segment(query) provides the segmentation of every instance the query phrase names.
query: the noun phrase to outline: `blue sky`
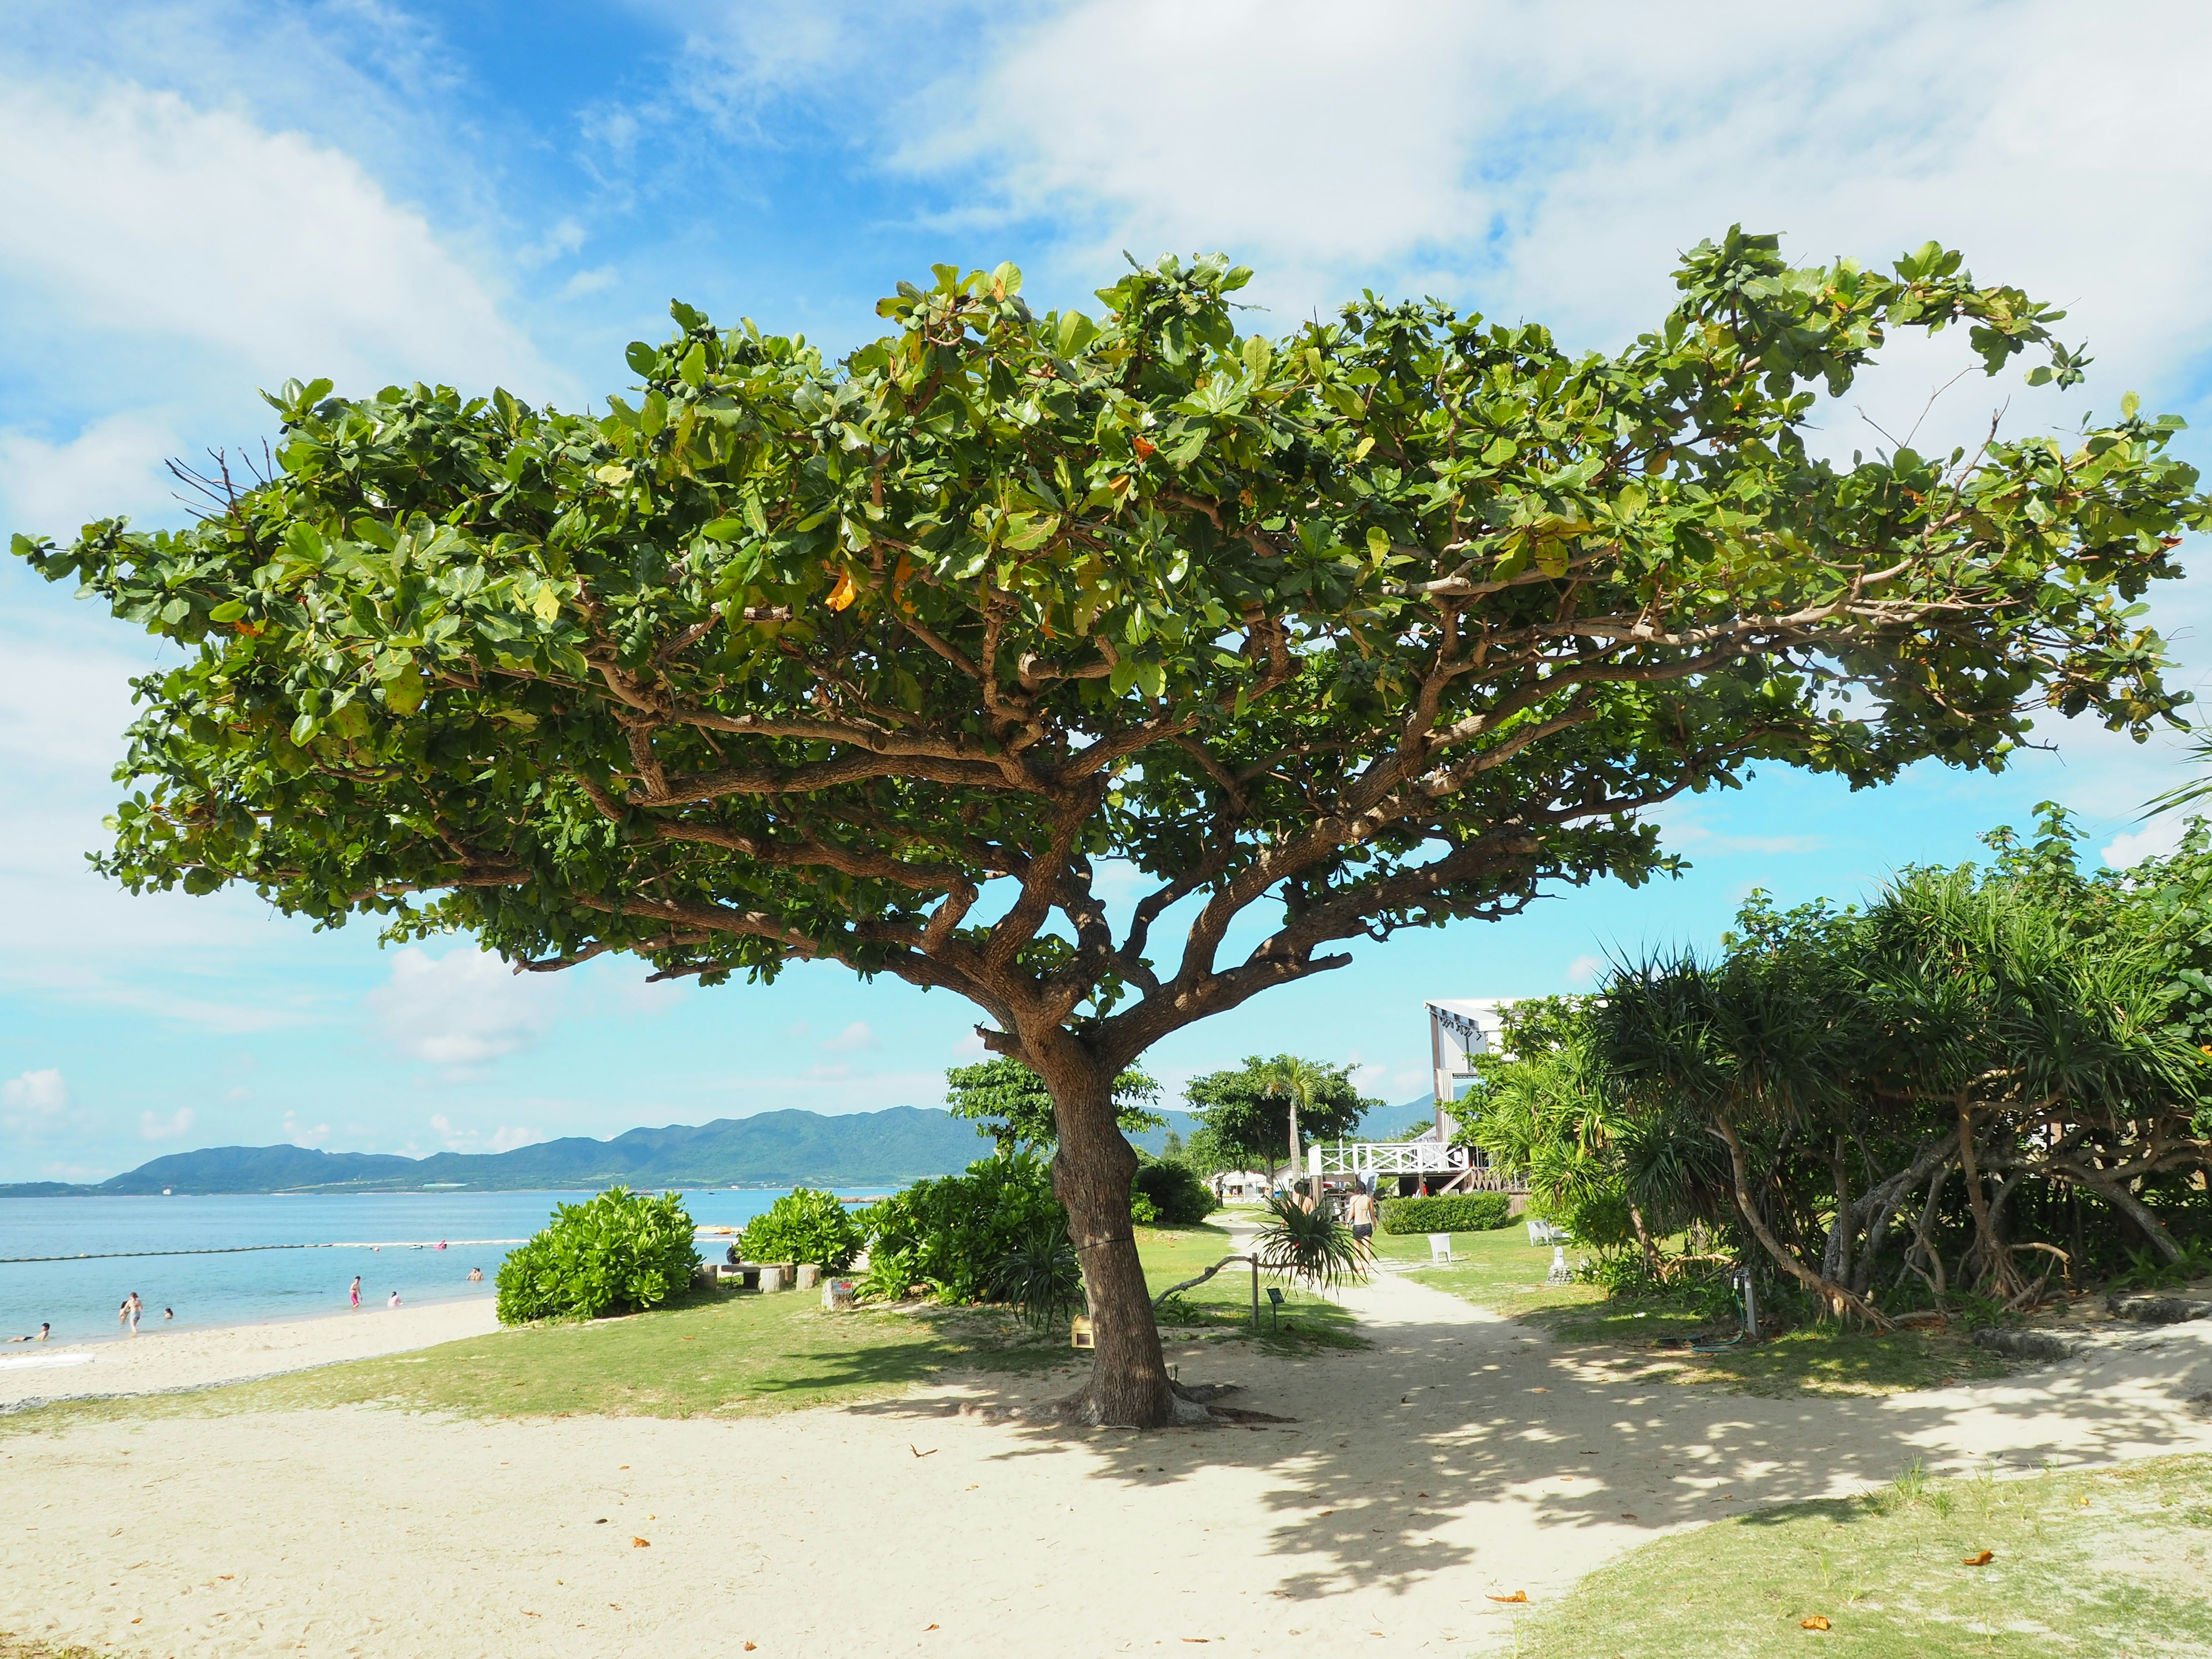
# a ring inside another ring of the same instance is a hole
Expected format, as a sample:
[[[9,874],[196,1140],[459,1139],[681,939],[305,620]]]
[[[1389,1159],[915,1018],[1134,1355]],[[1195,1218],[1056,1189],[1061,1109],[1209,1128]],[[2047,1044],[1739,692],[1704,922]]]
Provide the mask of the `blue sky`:
[[[0,528],[64,535],[92,515],[177,520],[163,458],[257,445],[271,430],[255,388],[324,374],[356,390],[416,376],[580,405],[623,385],[623,344],[663,333],[671,296],[845,349],[874,332],[873,299],[935,262],[1021,264],[1042,304],[1080,303],[1133,253],[1222,248],[1260,270],[1254,328],[1284,327],[1369,285],[1547,324],[1577,345],[1614,345],[1665,309],[1674,252],[1735,222],[1784,233],[1795,254],[1885,260],[1931,236],[1965,248],[1975,271],[2066,304],[2098,362],[2070,397],[1968,377],[1948,342],[1905,350],[1821,418],[1820,443],[1841,454],[1918,425],[1923,449],[1978,433],[2002,404],[2008,430],[2067,425],[2130,390],[2193,421],[2186,453],[2203,465],[2212,356],[2212,114],[2197,79],[2212,52],[2212,11],[2196,5],[1733,6],[1086,3],[1026,7],[538,3],[13,3],[0,10]],[[944,1069],[976,1050],[965,1005],[815,968],[764,989],[654,987],[611,963],[519,981],[460,941],[386,951],[366,926],[319,935],[240,896],[130,898],[88,876],[133,674],[157,660],[154,644],[9,564],[0,568],[0,1179],[100,1177],[177,1147],[239,1141],[428,1152],[799,1105],[830,1111],[939,1101]],[[1164,1043],[1151,1064],[1170,1083],[1259,1050],[1358,1060],[1370,1091],[1401,1101],[1425,1086],[1422,999],[1576,989],[1608,953],[1716,937],[1747,889],[1850,896],[1901,862],[1972,857],[1978,832],[2058,798],[2122,863],[2170,834],[2137,809],[2174,776],[2178,750],[2062,726],[2001,779],[1923,770],[1867,794],[1778,771],[1664,815],[1690,875],[1640,890],[1583,889],[1508,923],[1408,937]],[[2155,597],[2191,685],[2205,678],[2203,578]]]

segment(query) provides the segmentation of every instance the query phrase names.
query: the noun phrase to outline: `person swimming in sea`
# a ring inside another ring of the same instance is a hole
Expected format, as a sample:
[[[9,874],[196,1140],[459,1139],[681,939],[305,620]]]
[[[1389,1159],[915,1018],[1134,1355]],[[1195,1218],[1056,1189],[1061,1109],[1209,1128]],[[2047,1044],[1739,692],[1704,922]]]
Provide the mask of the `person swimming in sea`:
[[[472,1267],[467,1276],[467,1282],[481,1282],[484,1278],[480,1267]]]
[[[42,1323],[35,1334],[21,1335],[6,1340],[10,1343],[43,1342],[48,1340],[51,1330],[51,1322]]]
[[[398,1309],[402,1304],[401,1294],[395,1289],[390,1294],[387,1304],[389,1309]]]

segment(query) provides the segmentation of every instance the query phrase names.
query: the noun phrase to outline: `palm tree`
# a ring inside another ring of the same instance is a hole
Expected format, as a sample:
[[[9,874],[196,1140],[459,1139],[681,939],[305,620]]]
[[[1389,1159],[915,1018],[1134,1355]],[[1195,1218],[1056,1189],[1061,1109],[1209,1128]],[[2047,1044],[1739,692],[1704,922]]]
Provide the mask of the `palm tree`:
[[[1294,1182],[1302,1159],[1297,1116],[1302,1105],[1310,1112],[1322,1089],[1331,1080],[1328,1073],[1314,1062],[1294,1055],[1279,1055],[1270,1064],[1262,1083],[1268,1092],[1283,1096],[1289,1103],[1289,1152]]]

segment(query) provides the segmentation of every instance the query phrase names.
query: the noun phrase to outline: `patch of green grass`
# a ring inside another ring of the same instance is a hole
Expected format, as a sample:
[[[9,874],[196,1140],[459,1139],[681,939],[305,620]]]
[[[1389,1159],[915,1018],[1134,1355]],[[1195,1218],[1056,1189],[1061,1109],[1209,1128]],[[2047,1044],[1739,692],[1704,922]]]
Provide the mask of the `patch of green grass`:
[[[953,1370],[1035,1370],[1066,1358],[1066,1340],[1030,1332],[1006,1310],[906,1307],[827,1314],[813,1297],[795,1292],[766,1296],[731,1292],[696,1293],[656,1311],[622,1318],[534,1324],[418,1351],[176,1395],[69,1402],[0,1418],[0,1432],[120,1416],[289,1410],[362,1403],[484,1416],[634,1415],[670,1417],[759,1415],[820,1405],[853,1404],[901,1392]]]
[[[1261,1273],[1258,1340],[1272,1351],[1293,1353],[1363,1346],[1353,1316],[1343,1306],[1282,1276]],[[1171,1301],[1161,1310],[1160,1325],[1172,1359],[1177,1338],[1220,1340],[1252,1334],[1252,1269],[1238,1261]],[[1138,1227],[1136,1236],[1150,1291],[1155,1297],[1172,1285],[1195,1276],[1235,1249],[1231,1235],[1219,1225],[1204,1224],[1186,1228]],[[1267,1294],[1270,1286],[1283,1291],[1283,1306],[1273,1309]]]
[[[1454,1263],[1413,1268],[1417,1281],[1464,1297],[1477,1305],[1547,1330],[1564,1344],[1616,1348],[1648,1359],[1668,1381],[1720,1385],[1734,1392],[1776,1397],[1891,1394],[2007,1374],[2011,1364],[1953,1331],[1911,1328],[1876,1334],[1814,1325],[1747,1346],[1703,1355],[1688,1351],[1686,1342],[1695,1337],[1728,1338],[1737,1327],[1733,1312],[1719,1314],[1686,1297],[1610,1297],[1595,1285],[1547,1285],[1552,1247],[1528,1247],[1524,1230],[1517,1226],[1490,1232],[1454,1234]],[[1377,1255],[1419,1265],[1430,1256],[1425,1236],[1377,1236]]]
[[[357,1403],[487,1417],[603,1415],[739,1417],[882,1399],[958,1370],[1036,1370],[1070,1361],[1066,1327],[1034,1331],[1006,1309],[902,1304],[828,1314],[812,1295],[693,1292],[658,1310],[623,1318],[539,1323],[409,1352],[178,1395],[68,1401],[0,1416],[0,1435],[125,1418],[312,1409]],[[1172,1358],[1182,1339],[1234,1341],[1250,1339],[1249,1273],[1231,1268],[1194,1291],[1163,1324]],[[1291,1287],[1278,1320],[1270,1321],[1263,1297],[1260,1341],[1273,1350],[1293,1352],[1358,1345],[1352,1316],[1336,1304]],[[1195,1273],[1230,1250],[1229,1237],[1218,1228],[1139,1229],[1139,1247],[1154,1291]]]
[[[1511,1227],[1485,1232],[1451,1234],[1453,1262],[1426,1267],[1431,1252],[1425,1235],[1376,1234],[1372,1240],[1378,1258],[1411,1265],[1419,1283],[1458,1296],[1492,1311],[1516,1319],[1542,1310],[1581,1307],[1604,1301],[1605,1292],[1598,1286],[1583,1284],[1553,1286],[1544,1283],[1552,1262],[1552,1246],[1529,1247],[1524,1228],[1517,1223]]]
[[[1526,1659],[1758,1659],[1813,1652],[1869,1659],[2016,1659],[2060,1654],[2149,1659],[2212,1653],[2212,1603],[2201,1589],[2212,1559],[2212,1458],[2191,1455],[2020,1480],[1929,1480],[1914,1469],[1892,1486],[1854,1500],[1794,1505],[1722,1521],[1644,1547],[1587,1577],[1556,1607],[1532,1610],[1517,1629],[1516,1651]],[[1803,1627],[1814,1617],[1829,1621],[1825,1632]],[[1988,1549],[1987,1565],[1963,1565]]]

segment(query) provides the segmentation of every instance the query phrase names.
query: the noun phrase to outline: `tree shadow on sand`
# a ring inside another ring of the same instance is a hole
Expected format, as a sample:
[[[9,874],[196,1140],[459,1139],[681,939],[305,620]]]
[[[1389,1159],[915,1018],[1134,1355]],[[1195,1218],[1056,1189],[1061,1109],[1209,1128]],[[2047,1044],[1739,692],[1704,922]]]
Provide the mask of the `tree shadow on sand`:
[[[1272,1522],[1265,1553],[1288,1559],[1274,1594],[1312,1600],[1355,1589],[1398,1590],[1438,1574],[1481,1567],[1482,1546],[1501,1528],[1619,1528],[1621,1548],[1665,1528],[1882,1486],[1917,1463],[1934,1473],[1989,1465],[2024,1474],[2051,1463],[2096,1463],[2202,1441],[2204,1426],[2185,1403],[2212,1386],[2212,1332],[2178,1328],[2130,1351],[1967,1386],[1876,1398],[1753,1398],[1638,1376],[1622,1351],[1565,1347],[1440,1293],[1410,1286],[1379,1297],[1364,1329],[1372,1347],[1294,1360],[1217,1348],[1182,1363],[1184,1382],[1241,1382],[1225,1403],[1292,1420],[1143,1431],[1078,1428],[1018,1413],[1079,1387],[1082,1370],[1066,1364],[1042,1376],[967,1378],[961,1399],[918,1395],[854,1408],[890,1417],[1003,1413],[1007,1459],[1089,1450],[1097,1461],[1088,1478],[1134,1486],[1170,1486],[1206,1469],[1231,1466],[1258,1473]]]

